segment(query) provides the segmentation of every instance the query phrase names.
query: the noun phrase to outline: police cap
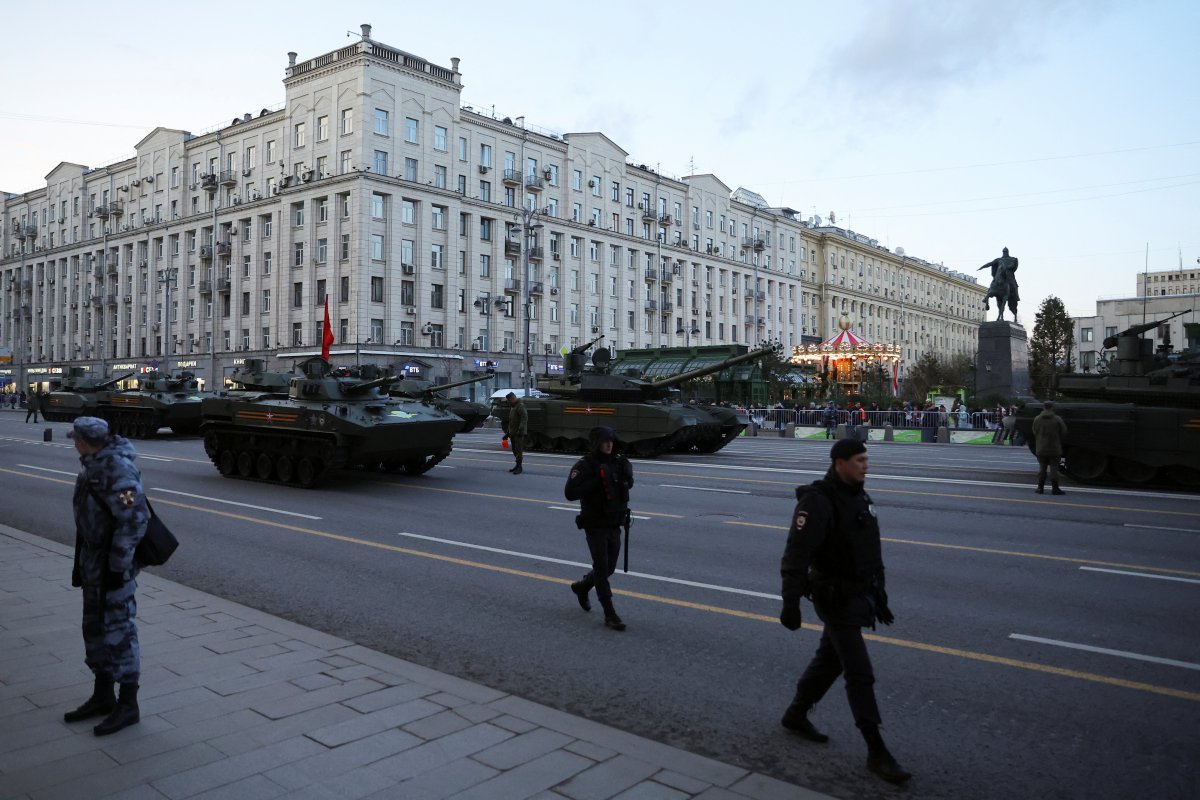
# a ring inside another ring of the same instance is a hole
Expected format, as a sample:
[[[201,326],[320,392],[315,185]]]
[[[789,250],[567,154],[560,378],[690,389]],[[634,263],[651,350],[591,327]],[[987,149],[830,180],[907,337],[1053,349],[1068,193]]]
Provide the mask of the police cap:
[[[108,435],[109,431],[108,424],[104,419],[88,416],[82,416],[75,419],[71,430],[67,432],[67,437],[72,439],[81,438],[86,441],[103,441]]]

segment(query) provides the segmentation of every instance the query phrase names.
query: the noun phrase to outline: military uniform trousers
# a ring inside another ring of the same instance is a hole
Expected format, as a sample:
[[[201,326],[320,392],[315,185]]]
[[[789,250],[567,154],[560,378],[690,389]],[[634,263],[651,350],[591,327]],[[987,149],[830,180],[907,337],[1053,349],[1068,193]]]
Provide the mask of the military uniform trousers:
[[[621,548],[621,529],[617,527],[611,528],[585,528],[586,539],[592,562],[592,569],[580,581],[580,587],[590,590],[594,587],[602,607],[611,605],[612,593],[608,578],[615,572]]]
[[[821,700],[840,675],[844,673],[847,698],[857,727],[882,724],[873,686],[875,681],[873,669],[860,626],[826,622],[817,651],[797,683],[796,701],[808,708]]]
[[[131,580],[122,586],[106,591],[102,588],[85,584],[83,588],[83,609],[82,628],[85,646],[85,662],[95,675],[109,678],[119,684],[138,683],[140,678],[140,656],[136,625],[134,621],[136,614],[136,581]]]
[[[1059,468],[1060,456],[1038,456],[1039,470],[1038,477],[1039,483],[1044,483],[1048,473],[1052,484],[1057,484],[1059,477]]]

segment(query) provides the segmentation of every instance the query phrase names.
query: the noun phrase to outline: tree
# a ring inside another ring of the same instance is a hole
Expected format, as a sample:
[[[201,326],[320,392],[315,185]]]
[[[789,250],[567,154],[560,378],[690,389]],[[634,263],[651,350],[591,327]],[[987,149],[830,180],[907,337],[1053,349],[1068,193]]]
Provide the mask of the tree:
[[[1029,368],[1031,388],[1035,396],[1045,399],[1054,395],[1055,379],[1057,374],[1074,372],[1073,352],[1074,322],[1068,314],[1062,301],[1058,297],[1051,295],[1042,302],[1036,314],[1029,352]]]
[[[916,402],[924,403],[930,388],[938,384],[941,378],[942,366],[936,354],[926,350],[911,368],[907,370],[903,393],[904,399]]]

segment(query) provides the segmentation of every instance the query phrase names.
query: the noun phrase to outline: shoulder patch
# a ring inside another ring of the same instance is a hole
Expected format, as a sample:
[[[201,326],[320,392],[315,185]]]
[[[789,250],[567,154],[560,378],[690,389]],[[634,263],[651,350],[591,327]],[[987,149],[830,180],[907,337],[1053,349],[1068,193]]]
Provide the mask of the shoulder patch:
[[[575,479],[578,477],[579,473],[579,469],[577,468],[571,471],[570,475],[570,479]]]
[[[808,512],[806,511],[797,511],[793,523],[793,527],[798,531],[802,530],[807,522]]]
[[[119,498],[123,505],[131,509],[135,505],[136,495],[133,490],[124,490],[119,494]]]

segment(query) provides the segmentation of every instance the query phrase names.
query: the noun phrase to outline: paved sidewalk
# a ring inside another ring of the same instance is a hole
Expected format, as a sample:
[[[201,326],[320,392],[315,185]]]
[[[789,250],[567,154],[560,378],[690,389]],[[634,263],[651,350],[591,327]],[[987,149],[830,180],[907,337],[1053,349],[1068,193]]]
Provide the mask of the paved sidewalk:
[[[142,653],[141,723],[107,738],[92,736],[94,721],[67,725],[61,715],[88,697],[93,680],[83,661],[79,592],[69,586],[70,548],[0,525],[0,798],[205,798],[367,798],[539,798],[651,800],[816,799],[822,795],[431,670],[143,572],[139,579],[138,616]]]

